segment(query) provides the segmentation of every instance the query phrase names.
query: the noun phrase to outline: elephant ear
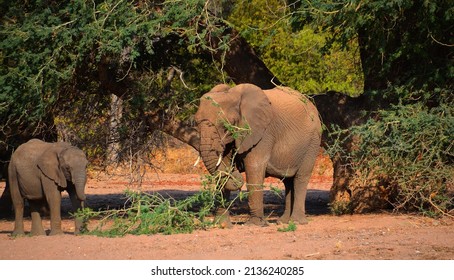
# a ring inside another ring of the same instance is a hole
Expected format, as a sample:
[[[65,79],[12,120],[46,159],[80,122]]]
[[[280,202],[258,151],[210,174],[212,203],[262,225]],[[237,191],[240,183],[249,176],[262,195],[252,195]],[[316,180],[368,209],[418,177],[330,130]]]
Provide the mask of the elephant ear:
[[[62,169],[59,158],[59,154],[68,147],[61,145],[56,146],[54,145],[48,149],[42,154],[38,160],[38,167],[44,175],[52,180],[59,186],[63,188],[67,188],[67,183],[66,178]]]
[[[263,91],[263,90],[256,86],[251,84],[242,84],[233,88],[228,92],[239,92],[241,95],[240,108],[240,115],[239,128],[249,128],[249,131],[242,137],[235,140],[237,149],[239,154],[246,152],[258,143],[262,138],[266,129],[271,121],[273,114],[270,101]]]

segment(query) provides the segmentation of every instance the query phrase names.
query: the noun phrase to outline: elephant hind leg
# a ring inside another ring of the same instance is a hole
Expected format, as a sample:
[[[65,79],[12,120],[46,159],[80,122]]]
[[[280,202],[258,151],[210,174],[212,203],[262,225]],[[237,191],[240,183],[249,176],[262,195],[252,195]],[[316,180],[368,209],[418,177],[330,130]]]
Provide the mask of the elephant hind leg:
[[[24,210],[24,199],[21,194],[19,190],[19,185],[16,170],[13,163],[10,163],[8,171],[8,177],[11,197],[13,204],[14,211],[15,215],[15,220],[14,229],[12,233],[13,236],[25,235],[24,228],[23,220]]]
[[[283,215],[278,219],[278,223],[281,224],[288,224],[290,220],[290,216],[291,216],[294,198],[294,178],[292,177],[290,178],[286,178],[283,180],[285,188],[285,208]]]
[[[46,234],[42,225],[41,215],[40,212],[44,207],[44,202],[42,201],[38,201],[32,200],[34,201],[29,201],[31,213],[32,222],[31,231],[31,235],[34,236],[40,235],[44,235]]]
[[[14,229],[12,233],[12,236],[18,236],[23,235],[25,234],[24,229],[23,219],[24,211],[24,201],[21,197],[20,199],[15,201],[14,204],[15,220]]]
[[[303,178],[295,177],[295,186],[292,195],[292,201],[291,205],[292,211],[289,219],[297,224],[307,224],[308,222],[305,211],[305,204],[307,191],[307,187],[311,174],[307,175],[302,175]]]
[[[294,181],[294,189],[293,196],[292,211],[290,219],[296,223],[301,224],[307,224],[308,222],[306,217],[305,208],[307,189],[308,185],[319,150],[319,145],[314,143],[314,147],[308,150],[306,154],[306,159],[301,166],[296,175]]]

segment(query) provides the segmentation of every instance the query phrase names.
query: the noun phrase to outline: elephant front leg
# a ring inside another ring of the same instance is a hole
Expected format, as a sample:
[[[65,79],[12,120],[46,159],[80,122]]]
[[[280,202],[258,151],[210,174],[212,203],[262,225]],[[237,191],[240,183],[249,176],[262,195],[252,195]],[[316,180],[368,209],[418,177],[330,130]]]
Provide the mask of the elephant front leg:
[[[41,213],[39,212],[44,208],[44,204],[43,201],[29,201],[31,214],[32,222],[31,231],[31,235],[33,236],[46,235],[45,231],[42,225]]]
[[[73,213],[74,212],[75,214],[79,209],[83,209],[85,206],[85,201],[82,201],[78,199],[75,189],[71,186],[69,186],[67,190],[68,193],[71,200]],[[83,218],[79,217],[75,217],[75,228],[74,233],[75,235],[79,234],[85,229],[87,221]]]
[[[264,216],[264,208],[263,197],[264,199],[263,190],[263,184],[248,184],[247,188],[249,193],[248,198],[248,202],[250,213],[250,218],[246,224],[250,224],[262,226],[267,226],[268,224]]]
[[[86,230],[86,226],[87,222],[84,218],[78,217],[76,217],[75,220],[75,227],[74,234],[77,235]],[[80,203],[80,207],[72,211],[74,211],[74,214],[77,210],[78,209],[83,209],[84,207],[84,202],[82,201],[78,203]]]
[[[42,180],[44,191],[49,208],[50,212],[51,228],[49,235],[53,235],[62,234],[63,232],[61,228],[61,194],[54,182],[46,177],[45,176]]]
[[[223,188],[222,192],[222,196],[220,205],[218,206],[216,210],[215,217],[216,224],[217,224],[222,228],[230,228],[233,226],[230,219],[229,207],[229,203],[231,191]]]
[[[251,165],[246,167],[246,176],[248,193],[248,203],[251,217],[247,223],[248,224],[263,226],[267,226],[268,224],[265,219],[264,214],[264,205],[263,201],[264,195],[264,187],[263,185],[265,173],[265,167],[263,166]]]

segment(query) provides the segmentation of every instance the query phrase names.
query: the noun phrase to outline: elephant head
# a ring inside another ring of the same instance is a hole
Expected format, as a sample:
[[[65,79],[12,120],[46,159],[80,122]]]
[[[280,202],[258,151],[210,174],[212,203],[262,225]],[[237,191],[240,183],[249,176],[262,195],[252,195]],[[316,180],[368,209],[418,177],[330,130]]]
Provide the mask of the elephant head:
[[[273,116],[269,99],[259,87],[251,84],[242,84],[231,88],[226,85],[217,85],[212,90],[201,97],[200,105],[195,117],[201,137],[200,144],[200,154],[208,171],[212,174],[225,170],[228,159],[235,153],[240,156],[249,150],[261,140],[263,135]],[[235,179],[241,179],[240,183],[235,183],[231,180],[226,184],[226,188],[233,189],[238,189],[243,184],[241,174],[235,169],[232,175]]]
[[[83,151],[75,147],[65,143],[55,143],[44,152],[38,160],[38,167],[41,171],[43,175],[51,179],[62,189],[74,188],[78,201],[85,201],[86,197],[84,191],[87,177],[86,176],[86,167],[88,162]],[[68,183],[72,185],[68,187]]]

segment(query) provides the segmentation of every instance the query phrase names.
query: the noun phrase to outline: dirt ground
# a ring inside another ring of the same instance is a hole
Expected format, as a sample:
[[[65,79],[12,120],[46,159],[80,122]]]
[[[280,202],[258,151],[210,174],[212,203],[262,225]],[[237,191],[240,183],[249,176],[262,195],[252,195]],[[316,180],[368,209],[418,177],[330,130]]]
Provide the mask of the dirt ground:
[[[187,234],[140,236],[129,235],[121,238],[107,238],[83,235],[73,236],[74,224],[67,214],[70,208],[69,200],[65,195],[62,209],[64,235],[56,236],[22,237],[14,238],[10,236],[13,229],[13,218],[0,220],[0,260],[33,260],[37,259],[52,260],[125,260],[134,259],[164,260],[187,259],[195,260],[210,259],[231,259],[282,260],[293,259],[326,260],[330,259],[355,260],[370,259],[413,260],[454,259],[454,222],[451,218],[433,219],[415,215],[392,214],[387,212],[364,215],[353,215],[335,216],[329,213],[328,205],[331,174],[324,164],[319,162],[314,172],[310,183],[306,207],[309,219],[309,224],[297,227],[296,231],[288,232],[277,231],[283,226],[274,223],[279,213],[283,211],[283,200],[270,193],[265,194],[266,212],[270,223],[269,227],[246,226],[242,224],[246,216],[242,213],[237,213],[233,219],[234,225],[231,229],[212,228]],[[125,203],[123,192],[129,185],[127,176],[107,176],[99,174],[92,175],[87,184],[87,202],[91,208],[116,207]],[[200,189],[201,174],[178,174],[155,172],[148,172],[142,184],[142,191],[156,191],[176,197],[184,197],[192,194]],[[267,181],[283,189],[279,181],[271,179]],[[30,218],[25,219],[25,231],[30,230]],[[45,218],[44,227],[49,230],[49,220]],[[0,191],[4,191],[3,181],[0,185]]]

